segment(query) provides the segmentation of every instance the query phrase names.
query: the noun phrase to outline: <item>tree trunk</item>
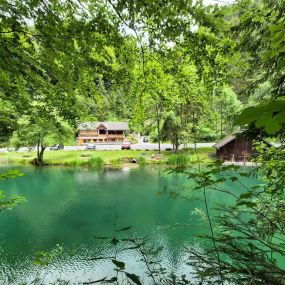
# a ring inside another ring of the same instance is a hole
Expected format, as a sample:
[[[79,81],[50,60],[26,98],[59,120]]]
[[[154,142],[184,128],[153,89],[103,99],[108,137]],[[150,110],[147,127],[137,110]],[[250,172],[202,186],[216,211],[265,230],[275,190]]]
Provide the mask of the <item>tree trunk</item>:
[[[38,159],[38,165],[43,165],[44,161],[43,160],[43,156],[45,149],[45,147],[41,146],[41,149],[39,155],[37,159]]]
[[[40,149],[39,151],[40,147],[40,139],[38,139],[37,142],[37,157],[39,157],[39,155]]]
[[[223,112],[222,105],[221,103],[220,110],[220,137],[222,140],[223,136]]]
[[[177,153],[179,146],[179,141],[177,133],[175,136],[175,153]]]
[[[158,145],[159,155],[161,152],[161,146],[160,131],[160,113],[159,106],[156,106],[156,110],[157,128],[158,133],[157,135]]]
[[[46,147],[43,146],[41,139],[38,139],[37,144],[37,158],[34,159],[33,163],[38,166],[42,166],[43,164],[43,158],[44,152],[46,148]]]
[[[157,125],[158,129],[158,145],[159,155],[161,152],[161,148],[160,133],[160,123],[159,121]]]

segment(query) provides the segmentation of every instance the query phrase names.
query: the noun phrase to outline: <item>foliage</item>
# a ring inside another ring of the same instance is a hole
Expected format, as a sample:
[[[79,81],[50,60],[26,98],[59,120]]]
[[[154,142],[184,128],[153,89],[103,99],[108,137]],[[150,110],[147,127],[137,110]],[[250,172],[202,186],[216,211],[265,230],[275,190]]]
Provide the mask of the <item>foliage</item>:
[[[48,144],[61,142],[71,136],[78,122],[86,120],[129,120],[132,130],[154,135],[159,146],[163,139],[172,141],[177,151],[179,145],[203,139],[208,140],[223,136],[233,130],[233,119],[244,106],[251,106],[243,111],[235,120],[238,125],[258,128],[279,139],[284,139],[284,52],[285,9],[284,1],[264,0],[239,0],[229,5],[220,6],[216,5],[203,6],[202,1],[171,0],[145,1],[120,0],[52,1],[17,1],[3,0],[1,4],[0,51],[1,55],[0,68],[0,135],[5,142],[9,137],[14,145],[37,145],[37,164],[43,164],[43,154]],[[212,218],[208,211],[207,216],[211,230],[210,240],[213,246],[204,253],[191,249],[191,261],[201,282],[257,284],[282,284],[284,273],[277,260],[277,256],[284,256],[283,243],[284,174],[283,163],[284,149],[271,150],[259,159],[266,179],[258,188],[247,189],[243,196],[236,197],[236,204],[231,207],[221,207],[221,215],[214,223],[220,227],[215,229]],[[218,188],[225,179],[218,172],[231,170],[218,164],[201,171],[187,174],[198,183],[197,190],[203,190],[206,207],[208,187],[234,195],[231,190]],[[126,271],[124,263],[115,256],[112,260],[117,272],[135,284],[141,284],[138,276]],[[169,158],[169,163],[181,166],[188,164],[187,155],[179,154]],[[83,163],[102,166],[102,159],[91,157]],[[123,160],[119,157],[113,157],[111,164],[121,166]],[[110,241],[115,247],[122,241],[114,235]],[[82,160],[71,159],[67,162],[73,165],[83,164]],[[102,280],[102,282],[118,282],[117,276]],[[1,204],[5,208],[14,205],[17,200]],[[235,183],[239,183],[239,177],[235,175],[229,177]],[[43,252],[42,257],[49,260]]]
[[[284,178],[281,174],[284,170],[284,147],[278,149],[272,148],[267,153],[260,155],[257,161],[263,163],[259,174],[264,176],[259,185],[249,186],[241,178],[250,177],[255,172],[233,171],[228,175],[224,173],[236,168],[232,166],[210,165],[204,170],[198,173],[194,172],[188,174],[190,178],[195,180],[197,184],[196,189],[212,191],[221,191],[234,198],[236,202],[231,206],[219,205],[220,214],[210,218],[214,227],[214,235],[205,238],[214,242],[214,246],[206,246],[203,251],[199,251],[193,247],[189,249],[189,262],[196,270],[198,280],[215,280],[221,271],[221,279],[217,280],[217,284],[225,283],[254,284],[284,284],[283,277],[285,273],[280,263],[284,258],[284,237],[283,213],[282,209],[284,202]],[[238,195],[233,191],[235,183],[244,186],[244,192]],[[233,188],[226,188],[220,184],[228,179],[233,183]],[[220,256],[216,257],[218,252]]]
[[[123,158],[119,158],[115,159],[112,159],[110,162],[111,167],[116,168],[122,168],[123,166]]]
[[[220,135],[219,137],[222,138],[226,134],[230,134],[233,130],[233,125],[235,116],[242,110],[242,106],[240,101],[238,100],[236,95],[232,89],[228,86],[224,86],[221,90],[221,95],[217,99],[215,103],[219,114],[217,119],[219,127]]]
[[[146,158],[145,157],[141,155],[142,156],[139,156],[138,160],[138,164],[142,166],[146,165]]]
[[[28,116],[24,116],[19,119],[17,123],[17,131],[14,131],[13,135],[11,139],[11,144],[16,147],[23,146],[32,146],[37,145],[37,154],[36,165],[43,165],[43,157],[44,151],[48,145],[54,145],[52,144],[63,143],[67,139],[73,136],[74,132],[72,128],[62,119],[51,113],[47,114],[46,111],[41,110],[39,107],[34,110],[34,112]]]
[[[61,254],[63,250],[61,246],[58,243],[52,250],[46,251],[41,251],[37,252],[35,256],[34,263],[35,265],[44,266],[48,265],[56,258]]]
[[[10,209],[14,207],[16,205],[21,203],[25,201],[25,199],[24,198],[19,196],[15,196],[9,199],[5,199],[4,191],[0,190],[0,212],[4,210]],[[17,170],[8,170],[10,171],[1,172],[0,175],[0,181],[2,181],[15,178],[21,176],[23,176],[24,175]]]
[[[285,112],[285,97],[279,97],[275,100],[271,101],[252,107],[246,109],[237,117],[236,122],[237,124],[242,125],[248,124],[253,122],[257,128],[264,128],[267,133],[271,135],[283,129],[284,118]]]
[[[109,260],[115,265],[113,277],[105,277],[99,280],[92,281],[84,284],[100,283],[102,284],[107,282],[113,284],[131,284],[129,283],[140,285],[145,283],[141,281],[146,279],[133,273],[128,272],[129,270],[126,266],[125,262],[119,259],[122,252],[135,251],[140,260],[144,263],[146,272],[145,273],[147,278],[151,284],[157,285],[160,284],[172,284],[176,282],[179,284],[190,284],[190,282],[186,279],[184,275],[180,278],[174,274],[169,274],[166,269],[161,263],[161,254],[164,250],[164,246],[157,246],[149,244],[147,237],[143,238],[134,234],[132,231],[132,226],[128,226],[120,227],[118,224],[118,215],[115,207],[113,230],[112,236],[93,236],[98,241],[100,240],[112,245],[113,250],[110,256],[96,256],[89,259],[95,261]]]
[[[104,162],[102,158],[100,157],[91,157],[93,158],[89,158],[87,162],[87,165],[91,167],[98,168],[96,169],[101,169],[103,166]]]
[[[136,137],[134,135],[130,134],[129,134],[126,139],[132,143],[130,144],[134,144],[138,143],[138,141]]]
[[[169,140],[171,141],[173,145],[173,150],[174,148],[177,153],[178,148],[180,144],[181,136],[181,132],[182,126],[181,128],[180,120],[175,116],[174,112],[170,112],[166,117],[164,121],[164,123],[162,127],[162,138],[165,140]]]
[[[175,154],[171,156],[168,157],[166,163],[173,166],[180,167],[186,167],[189,163],[189,158],[186,154],[180,153],[182,154]]]
[[[284,3],[281,1],[266,1],[260,0],[258,1],[239,1],[234,5],[232,7],[233,11],[233,15],[237,15],[236,20],[231,28],[232,30],[233,36],[235,36],[241,50],[248,53],[247,59],[249,64],[248,67],[255,76],[249,87],[253,92],[258,85],[261,82],[269,82],[271,86],[269,93],[270,93],[272,98],[284,96],[284,90],[283,81],[284,77],[283,73],[284,67],[283,63],[284,59],[284,20],[282,16],[284,9]]]

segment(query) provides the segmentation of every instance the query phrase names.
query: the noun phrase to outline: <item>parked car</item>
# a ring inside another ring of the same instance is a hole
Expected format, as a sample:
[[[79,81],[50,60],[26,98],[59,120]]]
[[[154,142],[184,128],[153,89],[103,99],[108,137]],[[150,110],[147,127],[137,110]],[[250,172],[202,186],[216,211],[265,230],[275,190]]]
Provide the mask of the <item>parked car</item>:
[[[148,137],[143,137],[143,142],[146,143],[148,142]]]
[[[122,143],[121,148],[123,150],[130,150],[131,148],[131,143],[128,141],[126,141]]]
[[[58,151],[59,150],[63,150],[64,149],[64,145],[62,144],[56,144],[52,146],[51,145],[50,150]]]
[[[96,144],[92,143],[88,143],[90,144],[88,144],[87,143],[86,150],[96,150]]]

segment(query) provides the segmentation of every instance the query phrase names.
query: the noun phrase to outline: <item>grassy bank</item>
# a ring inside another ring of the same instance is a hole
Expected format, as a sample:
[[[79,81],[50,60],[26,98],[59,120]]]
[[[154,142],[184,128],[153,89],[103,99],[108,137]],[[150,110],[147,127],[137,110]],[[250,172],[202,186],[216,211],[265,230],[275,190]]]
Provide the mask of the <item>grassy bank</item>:
[[[109,166],[114,167],[119,167],[125,163],[129,163],[136,162],[141,165],[150,164],[163,164],[174,165],[189,164],[197,160],[194,150],[183,150],[176,154],[169,151],[164,151],[160,156],[157,151],[124,150],[100,151],[88,151],[84,150],[80,151],[46,151],[44,155],[44,160],[47,165],[56,165],[79,166],[83,165],[97,167]],[[36,156],[36,152],[8,152],[6,153],[0,153],[0,163],[5,164],[30,164]],[[200,159],[204,162],[212,161],[214,157],[214,148],[200,148],[198,152]]]

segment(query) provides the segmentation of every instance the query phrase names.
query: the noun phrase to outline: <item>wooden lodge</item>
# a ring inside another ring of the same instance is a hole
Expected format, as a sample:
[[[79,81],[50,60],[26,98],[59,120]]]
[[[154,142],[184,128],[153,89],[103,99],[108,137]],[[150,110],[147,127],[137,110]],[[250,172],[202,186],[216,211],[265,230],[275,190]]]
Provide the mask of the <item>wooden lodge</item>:
[[[238,134],[231,134],[220,141],[214,145],[217,151],[216,152],[217,158],[224,161],[229,162],[246,162],[250,161],[250,160],[256,152],[255,148],[253,144],[253,139],[251,138],[246,137],[245,135],[241,133],[236,133]],[[261,140],[266,146],[270,147],[272,145],[262,139]]]
[[[120,142],[124,140],[126,132],[129,128],[127,122],[84,122],[86,123],[81,123],[78,127],[77,143],[81,145],[86,143],[111,142]]]

